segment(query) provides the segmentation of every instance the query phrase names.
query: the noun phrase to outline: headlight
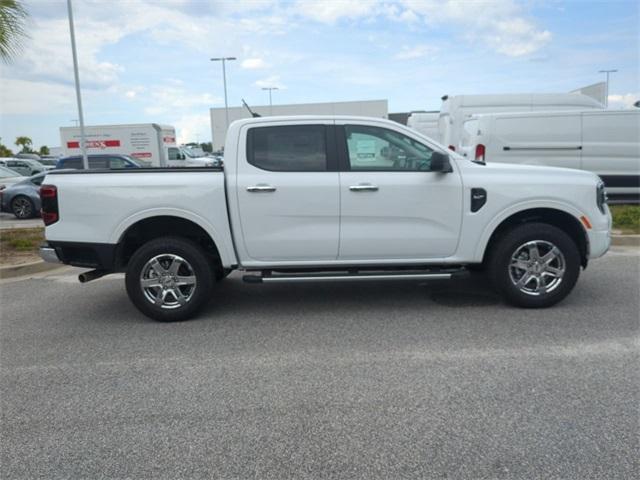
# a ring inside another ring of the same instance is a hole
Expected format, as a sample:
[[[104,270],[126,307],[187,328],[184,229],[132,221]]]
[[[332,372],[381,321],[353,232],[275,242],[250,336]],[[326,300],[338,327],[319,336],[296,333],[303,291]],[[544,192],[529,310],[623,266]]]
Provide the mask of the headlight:
[[[597,185],[597,205],[600,211],[604,214],[605,212],[605,204],[607,204],[608,199],[604,183],[601,180]]]

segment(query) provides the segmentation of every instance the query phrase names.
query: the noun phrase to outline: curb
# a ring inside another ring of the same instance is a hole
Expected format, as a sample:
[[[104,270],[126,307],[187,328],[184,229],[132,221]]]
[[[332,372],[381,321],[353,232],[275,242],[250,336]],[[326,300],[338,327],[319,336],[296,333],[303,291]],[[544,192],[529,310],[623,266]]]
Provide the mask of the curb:
[[[62,264],[48,263],[41,260],[24,264],[6,266],[0,267],[0,279],[12,278],[56,269],[66,266]]]
[[[611,246],[633,246],[640,247],[640,235],[612,235],[611,240]]]

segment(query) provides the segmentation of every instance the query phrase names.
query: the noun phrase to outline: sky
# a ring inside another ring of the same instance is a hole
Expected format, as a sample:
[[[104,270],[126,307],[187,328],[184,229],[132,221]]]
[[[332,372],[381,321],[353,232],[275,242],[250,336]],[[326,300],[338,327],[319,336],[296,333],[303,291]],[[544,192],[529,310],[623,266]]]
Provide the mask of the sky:
[[[200,0],[73,0],[85,124],[160,123],[176,126],[179,142],[212,140],[208,108],[224,106],[221,64],[209,61],[210,57],[235,56],[238,60],[227,64],[229,106],[238,106],[243,98],[251,105],[268,105],[268,93],[261,87],[279,87],[273,94],[273,104],[388,99],[390,112],[439,109],[442,95],[497,93],[565,92],[604,80],[601,69],[617,69],[610,82],[610,108],[623,108],[640,98],[640,1],[479,0],[315,1],[302,0],[280,1],[271,0],[233,1]],[[27,0],[29,38],[25,41],[22,53],[10,64],[0,64],[0,141],[15,150],[14,139],[23,134],[33,139],[34,145],[60,146],[59,127],[74,125],[77,114],[66,0]]]

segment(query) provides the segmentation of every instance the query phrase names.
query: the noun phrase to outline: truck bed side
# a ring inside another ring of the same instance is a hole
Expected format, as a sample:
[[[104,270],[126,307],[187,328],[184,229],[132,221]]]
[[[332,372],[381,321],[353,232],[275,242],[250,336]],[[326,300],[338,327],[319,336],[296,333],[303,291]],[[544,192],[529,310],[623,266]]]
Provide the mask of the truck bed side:
[[[237,264],[231,236],[226,203],[224,174],[220,168],[201,168],[193,169],[177,168],[173,169],[143,169],[132,171],[90,171],[56,172],[47,176],[44,183],[56,186],[58,191],[59,220],[46,228],[46,240],[51,243],[98,244],[104,249],[115,248],[129,229],[143,220],[155,217],[172,217],[191,222],[205,231],[217,247],[222,265],[226,267]]]

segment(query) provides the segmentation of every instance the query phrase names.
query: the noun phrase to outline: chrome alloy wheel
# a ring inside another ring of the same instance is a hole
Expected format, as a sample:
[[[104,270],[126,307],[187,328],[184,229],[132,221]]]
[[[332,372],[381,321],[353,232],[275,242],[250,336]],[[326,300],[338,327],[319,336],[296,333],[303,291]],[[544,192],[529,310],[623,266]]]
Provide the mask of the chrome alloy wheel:
[[[534,240],[526,243],[517,248],[511,258],[509,266],[509,274],[513,285],[523,293],[534,296],[539,296],[552,292],[561,284],[566,270],[566,260],[560,249],[550,242],[542,240]]]
[[[164,309],[173,309],[182,307],[190,301],[195,291],[197,284],[196,276],[192,267],[184,258],[173,254],[160,254],[147,261],[142,270],[140,277],[140,285],[144,293],[145,298],[151,303]]]

